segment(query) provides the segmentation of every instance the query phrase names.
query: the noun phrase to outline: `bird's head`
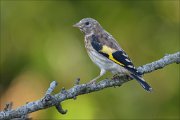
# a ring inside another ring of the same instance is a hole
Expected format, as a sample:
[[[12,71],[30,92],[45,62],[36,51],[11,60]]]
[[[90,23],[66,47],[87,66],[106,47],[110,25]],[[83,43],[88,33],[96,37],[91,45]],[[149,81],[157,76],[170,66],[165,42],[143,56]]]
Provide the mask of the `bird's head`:
[[[78,28],[86,35],[100,31],[102,28],[98,22],[94,19],[90,18],[85,18],[79,21],[79,22],[74,25],[73,26],[73,27],[77,27]]]

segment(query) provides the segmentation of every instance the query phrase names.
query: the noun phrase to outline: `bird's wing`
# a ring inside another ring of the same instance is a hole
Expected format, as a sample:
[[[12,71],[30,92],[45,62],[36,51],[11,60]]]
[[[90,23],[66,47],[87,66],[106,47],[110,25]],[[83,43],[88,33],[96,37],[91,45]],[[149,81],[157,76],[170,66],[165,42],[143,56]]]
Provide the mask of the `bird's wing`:
[[[125,68],[131,72],[132,73],[136,75],[140,75],[140,74],[134,66],[132,62],[128,56],[119,46],[116,41],[112,38],[112,40],[106,40],[106,38],[94,35],[92,35],[91,42],[92,47],[99,53],[105,57]],[[108,39],[110,39],[109,37]]]

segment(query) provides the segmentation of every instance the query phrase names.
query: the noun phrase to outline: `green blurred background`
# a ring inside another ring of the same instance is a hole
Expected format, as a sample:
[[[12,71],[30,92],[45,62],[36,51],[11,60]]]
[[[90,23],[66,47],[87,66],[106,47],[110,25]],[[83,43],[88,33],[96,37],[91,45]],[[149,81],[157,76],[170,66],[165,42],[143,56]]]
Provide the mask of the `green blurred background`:
[[[0,43],[1,47],[0,80],[0,87],[1,111],[6,102],[13,101],[15,108],[24,104],[29,101],[37,100],[43,96],[51,81],[57,80],[59,84],[54,93],[57,93],[63,86],[67,89],[72,87],[76,78],[81,77],[81,83],[86,83],[99,74],[99,68],[94,65],[89,58],[84,47],[84,36],[78,29],[71,26],[81,19],[87,17],[91,17],[98,20],[104,28],[114,36],[131,58],[136,66],[139,66],[156,60],[162,57],[167,53],[173,53],[180,50],[179,22],[179,0],[162,0],[145,1],[141,0],[135,1],[90,1],[86,0],[82,1],[22,1],[14,0],[16,1],[1,0],[1,38]],[[77,100],[69,100],[62,103],[64,109],[68,109],[68,113],[64,115],[59,114],[54,107],[33,113],[29,116],[38,119],[127,119],[180,119],[180,114],[179,74],[180,70],[178,64],[172,64],[160,70],[145,75],[144,78],[150,83],[154,90],[154,93],[148,93],[135,81],[128,82],[119,88],[111,88],[90,94],[77,97]],[[102,78],[111,77],[109,73]]]

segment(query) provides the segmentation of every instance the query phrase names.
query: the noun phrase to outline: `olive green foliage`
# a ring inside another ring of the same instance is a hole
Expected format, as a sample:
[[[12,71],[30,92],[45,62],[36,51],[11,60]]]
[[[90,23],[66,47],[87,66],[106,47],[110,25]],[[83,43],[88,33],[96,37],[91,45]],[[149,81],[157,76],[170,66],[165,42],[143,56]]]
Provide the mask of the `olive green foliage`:
[[[18,87],[21,91],[25,91],[31,85],[29,93],[24,92],[22,97],[28,96],[30,92],[40,95],[22,102],[19,104],[22,105],[28,101],[32,101],[42,97],[49,83],[53,80],[58,80],[59,86],[55,92],[59,92],[61,87],[70,88],[77,77],[81,77],[81,83],[87,82],[99,74],[99,68],[94,65],[89,58],[84,47],[84,36],[78,29],[71,26],[81,19],[87,17],[91,17],[99,21],[104,28],[113,35],[120,44],[129,55],[134,63],[136,67],[153,61],[162,57],[167,53],[173,53],[179,51],[179,22],[179,14],[180,9],[178,0],[166,1],[152,0],[154,1],[100,1],[50,1],[9,1],[3,0],[1,3],[1,38],[0,43],[1,47],[0,80],[0,93],[3,97],[6,92],[14,85],[23,83],[22,87]],[[98,92],[77,97],[77,101],[69,100],[62,103],[63,107],[69,111],[66,115],[61,115],[53,108],[48,109],[36,113],[36,119],[51,118],[56,118],[93,119],[97,118],[102,119],[155,119],[180,119],[180,110],[179,80],[179,65],[173,64],[165,68],[143,76],[153,88],[154,92],[148,93],[141,88],[137,82],[131,81],[118,88],[111,88]],[[18,101],[23,98],[14,97],[12,101]],[[113,76],[109,73],[100,79]],[[8,93],[8,97],[12,94],[18,94],[14,88],[14,93]],[[38,86],[44,87],[39,91]],[[23,79],[19,76],[25,76]]]

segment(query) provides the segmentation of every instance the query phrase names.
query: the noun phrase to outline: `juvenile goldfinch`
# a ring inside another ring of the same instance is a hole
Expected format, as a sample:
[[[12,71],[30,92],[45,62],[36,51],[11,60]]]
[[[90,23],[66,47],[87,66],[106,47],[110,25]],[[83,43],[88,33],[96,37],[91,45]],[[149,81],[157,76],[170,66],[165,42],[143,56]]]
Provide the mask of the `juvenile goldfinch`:
[[[92,61],[100,68],[100,75],[90,81],[93,82],[94,82],[106,73],[106,71],[109,71],[113,73],[111,74],[122,74],[130,76],[132,78],[136,79],[144,89],[148,91],[152,91],[152,89],[145,81],[141,76],[141,75],[134,66],[132,62],[128,56],[124,51],[113,37],[113,36],[103,29],[101,25],[94,19],[90,18],[84,18],[74,25],[73,26],[78,28],[84,33],[85,37],[85,47],[87,50],[87,52]]]

